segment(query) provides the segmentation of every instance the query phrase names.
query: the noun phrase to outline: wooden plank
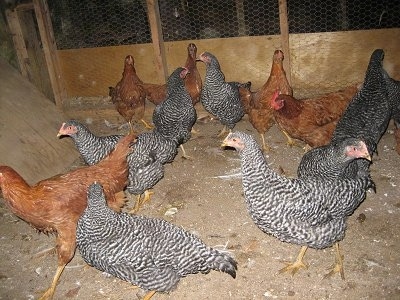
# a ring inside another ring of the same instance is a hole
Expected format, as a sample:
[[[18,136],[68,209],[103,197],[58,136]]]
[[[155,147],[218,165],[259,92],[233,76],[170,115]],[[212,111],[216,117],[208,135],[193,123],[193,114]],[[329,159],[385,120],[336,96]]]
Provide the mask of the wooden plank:
[[[166,66],[166,59],[164,45],[160,16],[158,2],[157,0],[147,0],[147,10],[151,33],[154,52],[154,56],[155,64],[159,78],[161,82],[165,82],[168,76],[168,72]]]
[[[287,1],[285,0],[279,0],[279,16],[280,22],[281,40],[282,50],[284,54],[284,58],[283,65],[286,72],[286,76],[289,83],[290,85],[291,83],[291,69],[290,58],[289,35],[288,17],[287,10]]]
[[[400,58],[395,55],[400,52],[400,29],[392,29],[306,34],[290,34],[290,49],[292,86],[296,92],[309,90],[314,93],[334,90],[363,79],[366,63],[374,48],[383,48],[386,53],[384,64],[386,69],[391,76],[400,80]],[[65,80],[68,97],[108,96],[108,87],[113,86],[120,80],[125,56],[130,53],[135,59],[135,67],[140,78],[146,82],[161,83],[153,59],[152,44],[122,46],[65,50],[58,50],[62,70]],[[183,65],[186,59],[188,42],[193,42],[198,46],[198,54],[204,51],[209,51],[217,56],[227,80],[234,81],[251,81],[253,89],[257,89],[268,79],[274,50],[282,48],[280,35],[271,36],[245,37],[188,41],[165,42],[165,52],[167,60],[167,71],[169,75],[177,67]],[[205,73],[204,64],[199,62],[197,66],[203,78]]]
[[[21,27],[16,10],[6,10],[6,16],[9,27],[12,37],[14,45],[21,74],[25,77],[29,78],[31,73],[30,71],[28,54],[24,40]]]
[[[360,82],[364,79],[365,71],[369,62],[370,56],[375,49],[380,48],[384,49],[385,53],[384,66],[388,73],[394,78],[400,79],[400,59],[398,55],[400,48],[400,29],[384,29],[378,30],[335,32],[304,34],[294,34],[290,35],[290,39],[292,74],[292,83],[295,94],[305,91],[311,91],[315,93],[321,93],[338,89],[355,82]]]
[[[0,91],[0,134],[1,138],[0,149],[0,165],[8,165],[14,168],[30,183],[46,178],[65,171],[79,156],[73,144],[67,139],[57,139],[57,133],[62,123],[67,118],[56,107],[52,102],[48,99],[26,79],[4,61],[0,59]]]
[[[53,30],[49,11],[46,0],[33,0],[36,17],[44,52],[49,76],[53,91],[55,103],[61,109],[63,101],[66,97],[66,92],[65,88],[63,84],[63,79],[59,64],[57,55],[55,39],[53,34]]]

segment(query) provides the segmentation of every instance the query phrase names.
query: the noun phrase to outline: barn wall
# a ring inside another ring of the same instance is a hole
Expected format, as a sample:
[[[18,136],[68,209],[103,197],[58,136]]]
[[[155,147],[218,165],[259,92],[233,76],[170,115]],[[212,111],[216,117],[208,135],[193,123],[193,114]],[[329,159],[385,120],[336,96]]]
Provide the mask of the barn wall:
[[[385,66],[392,77],[400,79],[400,59],[397,55],[400,51],[400,29],[375,30],[325,33],[303,34],[290,34],[291,73],[294,90],[299,94],[311,93],[337,89],[349,84],[362,80],[371,52],[377,48],[382,48],[386,51]],[[136,45],[67,50],[57,50],[68,97],[93,96],[107,95],[109,86],[113,86],[120,80],[123,67],[124,58],[128,53],[134,56],[136,70],[141,79],[146,82],[160,83],[155,65],[153,48],[151,44]],[[227,80],[244,81],[252,81],[253,88],[258,88],[266,81],[269,75],[274,50],[281,48],[281,41],[279,36],[261,36],[259,37],[240,37],[234,38],[198,40],[194,41],[198,48],[198,55],[203,51],[209,51],[217,56]],[[191,41],[165,42],[168,72],[185,63],[187,53],[186,46]],[[205,71],[203,63],[199,63],[198,67],[203,76]]]

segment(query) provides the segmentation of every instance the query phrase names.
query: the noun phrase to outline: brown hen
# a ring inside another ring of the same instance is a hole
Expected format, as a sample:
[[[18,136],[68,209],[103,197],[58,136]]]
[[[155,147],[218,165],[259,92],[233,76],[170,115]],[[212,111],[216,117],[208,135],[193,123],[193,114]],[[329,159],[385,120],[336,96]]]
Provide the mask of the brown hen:
[[[133,122],[137,122],[140,120],[145,126],[147,128],[151,129],[152,127],[143,119],[145,111],[145,106],[146,94],[145,90],[141,84],[143,83],[137,75],[134,65],[134,58],[130,55],[125,57],[124,69],[121,79],[113,89],[111,86],[109,94],[112,102],[115,106],[118,112],[129,124],[131,132],[133,132]]]
[[[358,85],[352,85],[341,90],[324,95],[319,97],[299,100],[289,95],[280,94],[277,92],[271,101],[271,105],[274,110],[273,112],[276,123],[287,136],[289,145],[295,144],[292,138],[300,140],[312,147],[316,147],[325,145],[329,143],[338,121],[347,107],[350,101],[356,93],[358,89]]]
[[[13,213],[39,231],[47,234],[53,232],[56,236],[56,250],[58,257],[58,267],[51,285],[40,299],[49,299],[53,297],[58,280],[66,265],[70,262],[74,255],[76,246],[76,232],[77,222],[87,205],[87,187],[94,182],[100,182],[104,187],[109,206],[116,211],[120,211],[125,202],[123,193],[115,195],[123,190],[127,183],[128,174],[126,157],[130,152],[130,144],[136,136],[130,134],[120,140],[114,151],[96,165],[81,168],[43,180],[31,186],[13,169],[8,166],[0,166],[0,185],[5,202]]]
[[[187,47],[188,55],[184,67],[188,69],[189,72],[184,80],[185,86],[191,97],[193,105],[199,102],[202,85],[202,80],[199,72],[196,65],[197,47],[194,43],[189,43]],[[142,85],[146,93],[146,99],[156,105],[158,105],[163,102],[166,97],[166,84],[161,84],[143,83]]]
[[[286,74],[283,65],[284,53],[280,50],[275,50],[269,78],[261,88],[256,92],[252,92],[248,89],[241,88],[240,90],[242,102],[249,117],[249,121],[261,136],[263,150],[269,150],[269,146],[265,142],[264,134],[272,127],[275,122],[270,104],[275,91],[278,90],[282,93],[292,95],[292,90],[286,77]]]

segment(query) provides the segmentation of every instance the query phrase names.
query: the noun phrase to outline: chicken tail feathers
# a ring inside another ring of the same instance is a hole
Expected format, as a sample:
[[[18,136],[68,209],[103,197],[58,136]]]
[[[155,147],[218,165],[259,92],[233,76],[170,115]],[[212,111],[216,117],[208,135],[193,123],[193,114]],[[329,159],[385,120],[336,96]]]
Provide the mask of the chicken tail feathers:
[[[215,250],[214,249],[215,252],[211,254],[208,262],[210,267],[214,270],[216,270],[221,271],[230,275],[234,278],[236,278],[237,262],[229,255],[225,253]]]

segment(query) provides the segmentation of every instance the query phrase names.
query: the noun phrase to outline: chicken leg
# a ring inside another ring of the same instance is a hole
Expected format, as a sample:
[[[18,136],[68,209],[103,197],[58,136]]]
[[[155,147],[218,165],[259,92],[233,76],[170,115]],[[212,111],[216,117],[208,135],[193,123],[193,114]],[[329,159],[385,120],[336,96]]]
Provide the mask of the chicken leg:
[[[262,142],[262,148],[264,152],[268,152],[272,149],[266,144],[264,134],[262,133],[260,133],[261,138]]]
[[[157,292],[155,291],[149,291],[151,292],[147,293],[143,299],[144,300],[150,300],[148,299],[152,298],[152,296]]]
[[[147,189],[144,193],[143,199],[142,200],[142,195],[138,195],[136,200],[134,208],[129,211],[130,214],[134,214],[138,212],[141,207],[142,207],[144,203],[150,201],[151,195],[155,193],[148,190]]]
[[[308,246],[302,246],[300,251],[294,263],[285,263],[288,265],[280,270],[279,269],[279,273],[288,272],[290,272],[292,276],[300,269],[303,268],[307,269],[309,267],[303,262],[303,258],[308,248]]]
[[[64,265],[59,265],[57,268],[56,273],[54,277],[51,285],[42,296],[39,300],[43,300],[52,299],[59,279],[66,265],[67,264],[62,264]]]
[[[334,248],[335,246],[335,263],[332,268],[330,272],[323,277],[325,278],[330,277],[334,274],[339,272],[343,281],[345,279],[344,275],[343,260],[343,255],[341,255],[339,247],[339,243],[335,243]]]

